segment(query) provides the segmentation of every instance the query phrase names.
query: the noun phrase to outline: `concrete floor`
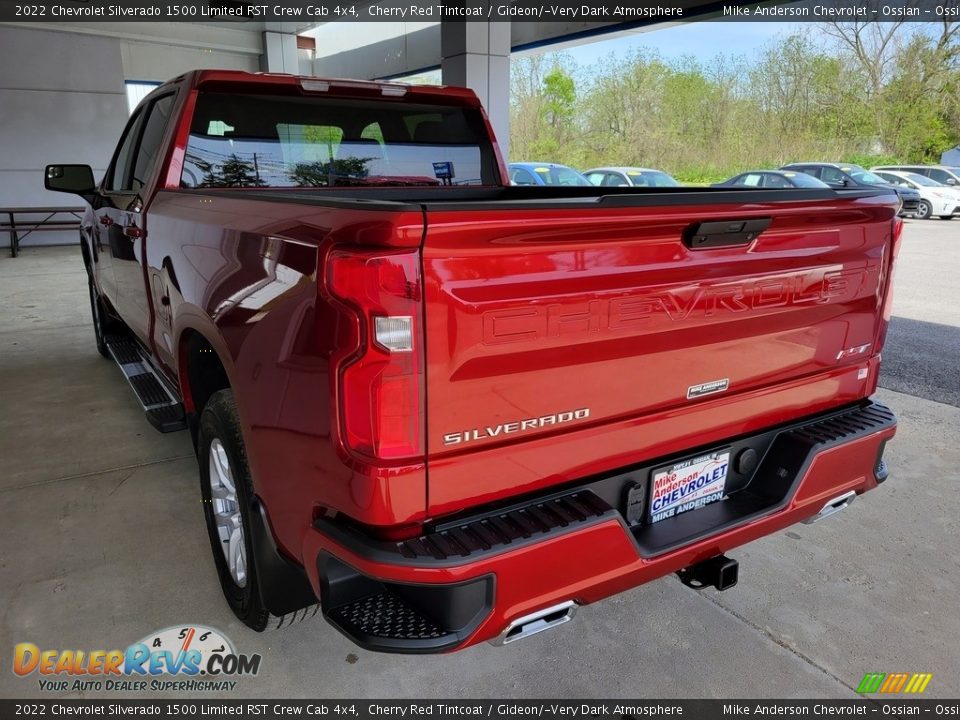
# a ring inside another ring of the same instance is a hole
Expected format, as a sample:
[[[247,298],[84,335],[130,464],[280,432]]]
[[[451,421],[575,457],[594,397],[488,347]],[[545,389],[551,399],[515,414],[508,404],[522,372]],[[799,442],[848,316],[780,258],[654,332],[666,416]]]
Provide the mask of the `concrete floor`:
[[[884,356],[888,367],[881,395],[900,415],[900,432],[886,452],[892,479],[833,520],[780,533],[733,553],[741,562],[741,584],[726,593],[691,591],[670,577],[581,610],[575,623],[504,649],[483,645],[449,656],[408,657],[371,654],[356,647],[320,620],[287,631],[258,635],[236,622],[220,595],[202,523],[195,461],[187,434],[159,435],[146,423],[118,370],[95,351],[81,260],[77,248],[25,248],[20,259],[0,258],[0,504],[0,657],[25,640],[47,648],[113,649],[134,642],[155,629],[196,622],[223,629],[241,652],[264,654],[261,675],[240,681],[238,697],[850,697],[865,672],[933,672],[928,697],[960,695],[960,627],[956,591],[960,576],[956,491],[960,458],[960,414],[957,397],[959,315],[948,293],[960,271],[960,224],[931,221],[908,224],[899,268],[895,320]],[[23,679],[0,671],[0,697],[40,697],[36,676]]]

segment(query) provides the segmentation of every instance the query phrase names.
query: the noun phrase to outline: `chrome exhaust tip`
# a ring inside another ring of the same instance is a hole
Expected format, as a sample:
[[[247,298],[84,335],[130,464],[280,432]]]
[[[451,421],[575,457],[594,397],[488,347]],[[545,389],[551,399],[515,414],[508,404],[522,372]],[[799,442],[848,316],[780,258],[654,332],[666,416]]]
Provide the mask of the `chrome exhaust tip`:
[[[803,521],[804,524],[812,524],[833,515],[850,506],[856,498],[856,492],[851,490],[827,502],[819,512],[819,513]]]
[[[511,622],[501,635],[489,642],[494,645],[501,646],[515,642],[564,624],[572,620],[576,613],[577,605],[572,599],[561,603],[526,615]]]

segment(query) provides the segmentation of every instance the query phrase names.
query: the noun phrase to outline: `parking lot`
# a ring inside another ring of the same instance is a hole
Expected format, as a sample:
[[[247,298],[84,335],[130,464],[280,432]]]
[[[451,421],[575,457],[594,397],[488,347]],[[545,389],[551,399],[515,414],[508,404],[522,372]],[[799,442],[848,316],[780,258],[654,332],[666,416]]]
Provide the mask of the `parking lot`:
[[[242,652],[264,655],[260,674],[240,681],[234,697],[851,697],[866,672],[933,672],[926,696],[955,698],[960,692],[960,615],[956,612],[960,565],[956,552],[960,530],[955,504],[960,456],[960,316],[954,296],[960,274],[960,221],[908,221],[896,279],[894,316],[885,352],[880,397],[900,415],[899,433],[885,454],[892,473],[888,482],[830,521],[795,527],[731,553],[740,561],[740,585],[724,593],[691,591],[672,576],[581,610],[573,623],[502,649],[483,645],[449,656],[389,656],[364,652],[319,619],[286,631],[257,635],[238,622],[221,597],[202,521],[196,467],[188,434],[158,435],[147,423],[115,366],[97,355],[90,325],[85,274],[77,248],[24,248],[20,259],[0,258],[0,459],[0,497],[7,510],[0,528],[0,653],[28,640],[43,648],[119,649],[167,626],[198,623],[222,629]],[[36,677],[22,678],[0,671],[0,693],[5,697],[41,696]]]

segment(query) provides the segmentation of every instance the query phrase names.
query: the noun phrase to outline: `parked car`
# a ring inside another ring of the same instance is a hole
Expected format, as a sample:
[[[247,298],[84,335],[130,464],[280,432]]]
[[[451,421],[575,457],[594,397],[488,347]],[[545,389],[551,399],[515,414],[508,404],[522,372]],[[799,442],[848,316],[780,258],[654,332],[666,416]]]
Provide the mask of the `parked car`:
[[[819,179],[828,185],[835,188],[887,186],[894,188],[901,200],[901,215],[912,215],[918,212],[920,201],[920,194],[911,188],[900,186],[893,186],[875,174],[858,165],[848,164],[813,162],[793,163],[782,167],[781,169],[803,172]]]
[[[612,199],[603,188],[512,187],[479,100],[470,90],[208,70],[188,72],[154,90],[132,114],[99,185],[88,165],[51,165],[45,169],[45,188],[79,195],[87,203],[80,234],[97,349],[117,363],[156,429],[191,432],[200,473],[199,503],[222,592],[237,618],[258,631],[317,614],[366,649],[394,652],[446,652],[489,640],[507,644],[570,621],[577,607],[677,571],[690,586],[726,589],[737,581],[737,563],[723,553],[794,524],[832,516],[888,478],[883,453],[897,426],[893,412],[874,400],[902,223],[893,193],[878,187],[825,198],[822,191],[625,190]],[[319,124],[332,130],[330,143],[309,142],[306,131]],[[93,425],[85,430],[94,444],[118,441]],[[849,559],[872,550],[849,544]],[[200,562],[191,554],[169,562]]]
[[[960,187],[960,167],[944,165],[885,165],[874,167],[873,170],[884,170],[915,173],[929,178],[944,185],[955,186]]]
[[[814,177],[805,173],[797,171],[771,170],[756,170],[742,173],[720,183],[716,183],[712,187],[742,187],[772,189],[799,188],[830,188],[826,184]]]
[[[916,217],[922,219],[928,219],[934,215],[946,220],[950,220],[960,212],[960,187],[953,187],[937,182],[926,176],[908,172],[873,169],[876,174],[893,185],[909,187],[919,192],[921,197]]]
[[[588,170],[583,173],[592,185],[599,186],[667,187],[679,187],[680,183],[664,171],[649,168],[631,167],[604,167]]]
[[[589,181],[578,171],[565,165],[552,163],[519,162],[508,165],[511,184],[525,186],[590,186]]]

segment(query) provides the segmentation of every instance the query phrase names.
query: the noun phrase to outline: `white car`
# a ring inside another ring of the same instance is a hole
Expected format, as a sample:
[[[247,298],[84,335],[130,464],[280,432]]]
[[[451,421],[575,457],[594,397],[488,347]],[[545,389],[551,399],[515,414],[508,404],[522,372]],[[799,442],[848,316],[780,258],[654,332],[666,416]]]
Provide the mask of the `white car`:
[[[918,191],[922,196],[915,216],[920,219],[928,219],[935,215],[942,219],[949,220],[954,216],[960,214],[960,190],[952,186],[942,184],[925,176],[915,173],[900,171],[873,169],[874,173],[891,184],[909,187]]]
[[[583,173],[593,186],[609,186],[664,187],[677,187],[681,184],[671,176],[661,170],[637,167],[602,167],[588,170]]]

